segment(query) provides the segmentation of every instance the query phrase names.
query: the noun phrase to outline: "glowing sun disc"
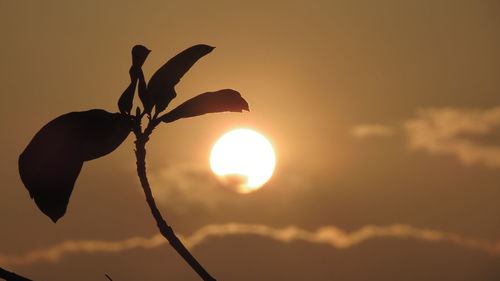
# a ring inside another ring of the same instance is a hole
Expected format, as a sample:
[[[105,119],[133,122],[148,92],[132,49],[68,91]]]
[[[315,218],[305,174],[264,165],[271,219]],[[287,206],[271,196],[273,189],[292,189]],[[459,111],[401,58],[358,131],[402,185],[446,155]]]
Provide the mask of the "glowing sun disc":
[[[210,159],[210,166],[212,170],[227,187],[235,188],[237,192],[244,193],[248,193],[256,190],[263,186],[271,177],[274,171],[276,163],[276,158],[274,150],[270,142],[262,135],[251,129],[235,129],[225,134],[219,138],[211,150]]]

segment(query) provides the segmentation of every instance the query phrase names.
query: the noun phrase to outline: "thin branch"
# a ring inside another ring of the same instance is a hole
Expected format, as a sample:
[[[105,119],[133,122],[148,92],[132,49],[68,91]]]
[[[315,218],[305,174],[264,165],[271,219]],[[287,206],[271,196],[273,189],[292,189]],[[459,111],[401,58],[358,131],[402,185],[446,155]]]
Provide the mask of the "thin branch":
[[[109,281],[113,281],[113,279],[107,274],[105,274],[105,276]]]
[[[159,120],[154,118],[149,123],[147,127],[144,131],[144,134],[141,130],[140,120],[136,120],[134,128],[134,132],[136,136],[136,140],[135,142],[136,148],[135,152],[136,156],[137,171],[146,199],[146,200],[160,232],[168,241],[172,247],[176,250],[199,276],[206,281],[216,281],[200,264],[178,238],[171,227],[170,227],[162,216],[156,204],[147,178],[145,158],[146,158],[146,151],[145,146],[149,139],[149,137],[155,126],[159,124]]]
[[[15,273],[7,271],[0,267],[0,279],[3,279],[9,281],[31,281],[31,279],[26,278],[19,275]]]

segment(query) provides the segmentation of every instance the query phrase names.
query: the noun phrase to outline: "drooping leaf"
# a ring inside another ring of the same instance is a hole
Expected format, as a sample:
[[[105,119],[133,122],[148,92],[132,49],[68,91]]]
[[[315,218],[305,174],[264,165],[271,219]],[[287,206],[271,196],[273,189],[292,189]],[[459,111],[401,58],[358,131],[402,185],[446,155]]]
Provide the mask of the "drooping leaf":
[[[110,153],[120,145],[130,132],[130,125],[128,120],[122,115],[118,113],[114,114],[97,109],[81,112],[73,112],[60,116],[46,124],[33,138],[19,158],[19,172],[22,180],[30,195],[35,201],[40,210],[55,222],[65,214],[67,205],[75,182],[78,176],[84,161],[92,160]]]
[[[171,111],[161,117],[161,121],[168,123],[175,121],[179,119],[201,115],[208,113],[212,113],[229,111],[234,112],[241,112],[244,110],[249,111],[248,103],[242,98],[239,92],[231,89],[225,89],[214,92],[209,92],[201,94],[183,103]]]
[[[48,148],[44,149],[36,149],[37,151],[27,149],[19,156],[19,169],[22,181],[29,192],[30,196],[35,202],[39,209],[55,223],[59,219],[66,213],[67,205],[75,183],[84,162],[79,155],[63,149],[53,149]]]
[[[202,57],[211,52],[215,48],[210,46],[199,44],[191,47],[183,51],[171,59],[154,73],[147,85],[148,93],[152,95],[154,99],[156,107],[156,111],[159,112],[163,111],[168,105],[173,98],[175,98],[176,94],[174,87],[180,80],[185,73]]]
[[[127,137],[131,131],[131,124],[129,119],[122,115],[117,113],[110,113],[106,111],[98,109],[81,112],[74,112],[74,125],[78,131],[75,134],[75,141],[79,141],[81,145],[83,160],[87,161],[101,157],[115,150]],[[72,114],[71,112],[66,115]]]

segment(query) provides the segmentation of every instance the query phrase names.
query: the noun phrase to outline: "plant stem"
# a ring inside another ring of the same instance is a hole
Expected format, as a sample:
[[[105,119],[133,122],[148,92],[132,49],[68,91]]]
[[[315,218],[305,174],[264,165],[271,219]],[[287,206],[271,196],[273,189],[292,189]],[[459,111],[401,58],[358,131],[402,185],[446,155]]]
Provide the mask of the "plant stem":
[[[3,279],[9,281],[31,281],[30,279],[26,278],[16,274],[17,273],[10,272],[0,267],[0,279]]]
[[[182,243],[175,234],[173,230],[167,223],[157,207],[147,178],[145,158],[146,158],[146,151],[145,147],[154,126],[148,126],[143,134],[141,133],[140,124],[133,128],[137,138],[135,142],[136,148],[135,152],[136,156],[137,172],[143,189],[145,194],[146,200],[151,210],[151,212],[156,222],[160,232],[168,241],[170,244],[198,274],[204,281],[214,281],[217,280],[210,276],[208,272],[203,268]]]

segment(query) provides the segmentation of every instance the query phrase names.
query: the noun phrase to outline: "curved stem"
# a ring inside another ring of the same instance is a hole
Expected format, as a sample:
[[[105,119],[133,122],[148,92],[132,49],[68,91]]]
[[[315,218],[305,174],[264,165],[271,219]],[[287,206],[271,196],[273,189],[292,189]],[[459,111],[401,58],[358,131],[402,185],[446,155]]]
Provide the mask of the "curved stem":
[[[157,207],[147,178],[145,161],[146,153],[145,145],[149,138],[149,134],[152,130],[152,127],[148,126],[143,134],[141,133],[139,125],[134,131],[138,140],[135,141],[136,148],[137,172],[149,206],[152,214],[162,235],[167,239],[170,244],[198,274],[203,280],[213,281],[217,280],[212,277],[209,274],[198,262],[191,254],[178,238],[171,227],[167,223]]]

